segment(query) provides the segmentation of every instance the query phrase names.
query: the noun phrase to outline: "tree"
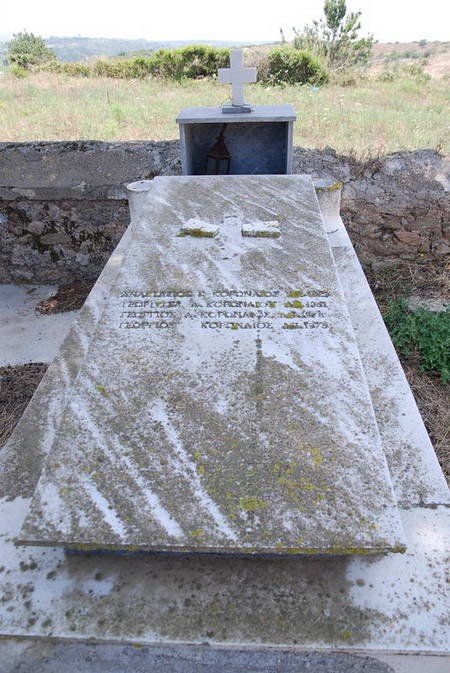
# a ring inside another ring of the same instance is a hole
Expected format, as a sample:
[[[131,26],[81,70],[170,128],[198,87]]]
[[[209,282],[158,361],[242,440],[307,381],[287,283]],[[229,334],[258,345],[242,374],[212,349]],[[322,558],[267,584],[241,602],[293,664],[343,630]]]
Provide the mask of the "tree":
[[[347,13],[346,0],[325,0],[323,8],[324,17],[318,21],[314,20],[311,26],[305,26],[301,32],[294,28],[295,39],[293,44],[296,48],[310,51],[324,60],[326,65],[331,69],[337,70],[354,65],[367,62],[375,41],[372,35],[362,38],[358,36],[361,26],[360,19],[361,11]]]
[[[25,32],[21,32],[13,35],[12,39],[7,44],[7,59],[9,64],[18,66],[22,68],[29,68],[34,65],[38,65],[55,59],[53,52],[46,46],[44,41],[41,37]]]

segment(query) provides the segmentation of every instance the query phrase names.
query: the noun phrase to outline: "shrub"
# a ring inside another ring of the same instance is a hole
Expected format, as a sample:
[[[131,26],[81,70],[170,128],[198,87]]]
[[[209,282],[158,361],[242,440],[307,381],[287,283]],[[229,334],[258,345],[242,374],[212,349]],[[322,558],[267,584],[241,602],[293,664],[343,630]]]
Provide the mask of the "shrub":
[[[368,80],[367,70],[353,66],[349,68],[340,70],[330,71],[329,76],[329,81],[331,84],[343,87],[348,87],[355,86]]]
[[[271,50],[268,55],[268,83],[280,85],[289,84],[321,84],[327,81],[327,74],[318,60],[308,52],[299,50],[289,47],[284,47]]]
[[[411,311],[404,300],[389,301],[387,313],[383,316],[392,338],[396,350],[403,356],[410,357],[414,355],[419,358],[419,366],[422,371],[434,371],[439,374],[442,382],[450,383],[450,307],[441,312],[434,312],[424,308],[419,308]]]
[[[227,67],[229,60],[229,49],[218,49],[204,45],[193,45],[178,49],[161,49],[146,57],[141,56],[132,58],[100,59],[90,63],[64,63],[56,61],[46,64],[43,69],[66,74],[71,76],[142,79],[149,76],[178,81],[185,79],[197,79],[211,77],[216,77],[218,68]]]
[[[381,72],[380,72],[377,77],[377,81],[384,82],[393,82],[396,78],[395,74],[391,71],[386,70]]]
[[[229,54],[229,49],[217,49],[202,45],[194,46],[188,46],[180,50],[181,72],[182,77],[193,79],[212,77],[217,76],[217,68],[228,66]]]
[[[124,62],[119,60],[96,60],[93,66],[93,74],[98,77],[121,78],[123,77],[124,67]]]
[[[301,31],[294,28],[294,47],[298,49],[305,49],[322,59],[330,70],[337,70],[350,67],[355,65],[367,63],[373,47],[374,40],[372,35],[362,38],[358,35],[361,28],[360,18],[361,11],[347,13],[346,0],[325,0],[323,7],[323,18],[313,21],[312,25],[306,27]]]
[[[402,69],[403,73],[407,76],[418,81],[430,81],[431,77],[428,73],[424,72],[423,68],[419,65],[414,64],[405,65]]]
[[[91,76],[92,72],[91,73],[92,68],[88,63],[74,62],[61,62],[56,60],[46,64],[44,67],[40,68],[47,71],[54,72],[64,74],[75,77],[87,77]]]
[[[27,75],[27,70],[23,67],[17,64],[13,64],[9,66],[9,72],[15,77],[19,79],[24,79]]]
[[[227,67],[229,58],[229,49],[218,49],[204,45],[192,45],[183,48],[170,50],[164,49],[159,50],[150,56],[148,65],[151,74],[165,79],[179,80],[186,79],[196,79],[216,76],[218,67]]]
[[[54,59],[55,57],[51,49],[48,48],[42,38],[31,33],[22,32],[13,35],[12,39],[7,44],[7,59],[9,64],[19,66],[22,68],[26,68],[48,62]]]

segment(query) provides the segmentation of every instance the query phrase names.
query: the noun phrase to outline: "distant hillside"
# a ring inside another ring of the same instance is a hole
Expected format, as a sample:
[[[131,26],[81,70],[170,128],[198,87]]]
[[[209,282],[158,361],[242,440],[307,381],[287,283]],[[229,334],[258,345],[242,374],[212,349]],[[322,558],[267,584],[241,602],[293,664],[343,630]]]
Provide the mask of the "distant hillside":
[[[436,79],[448,77],[450,74],[450,42],[436,41],[428,41],[424,39],[419,41],[407,43],[378,43],[374,45],[373,53],[371,61],[371,70],[376,73],[388,69],[393,68],[397,65],[405,66],[414,64],[423,68],[424,72]]]
[[[197,41],[193,40],[177,41],[151,41],[143,39],[132,40],[126,39],[71,37],[50,37],[45,39],[46,45],[53,50],[57,59],[61,61],[80,61],[95,57],[105,56],[110,57],[133,54],[139,52],[146,52],[164,48],[170,49],[185,46],[191,44],[207,44],[217,47],[243,46],[244,43],[225,41]],[[6,55],[6,41],[0,43],[0,59]]]

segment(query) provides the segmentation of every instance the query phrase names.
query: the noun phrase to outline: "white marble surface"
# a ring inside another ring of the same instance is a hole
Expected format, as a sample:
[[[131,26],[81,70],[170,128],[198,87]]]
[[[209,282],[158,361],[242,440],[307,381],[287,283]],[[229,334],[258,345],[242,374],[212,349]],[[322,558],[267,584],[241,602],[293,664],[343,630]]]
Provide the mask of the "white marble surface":
[[[230,68],[220,68],[218,71],[218,79],[219,83],[231,83],[232,87],[232,105],[241,106],[245,105],[244,96],[244,83],[256,82],[257,76],[256,68],[252,67],[244,67],[243,62],[243,49],[232,49],[230,52]]]
[[[402,548],[401,527],[367,387],[311,180],[298,176],[230,177],[159,178],[150,183],[148,193],[135,193],[142,205],[138,220],[133,223],[133,239],[66,409],[22,534],[24,540],[68,547],[250,553],[369,553]],[[280,221],[281,239],[242,237],[242,223],[271,219]],[[205,237],[205,226],[191,228],[191,236],[184,237],[183,224],[207,220],[219,233],[215,238]]]

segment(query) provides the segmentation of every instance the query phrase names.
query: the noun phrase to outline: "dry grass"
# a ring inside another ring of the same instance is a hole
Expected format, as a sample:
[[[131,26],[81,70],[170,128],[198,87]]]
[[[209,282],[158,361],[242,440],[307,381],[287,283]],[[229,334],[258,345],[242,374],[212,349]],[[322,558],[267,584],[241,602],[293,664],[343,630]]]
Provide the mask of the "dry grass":
[[[439,462],[450,484],[450,386],[444,386],[437,377],[419,371],[416,363],[403,360],[402,364],[424,422],[436,452]]]
[[[13,141],[90,139],[107,140],[162,140],[178,138],[177,115],[183,107],[219,105],[229,97],[229,87],[210,81],[188,81],[181,83],[164,83],[153,80],[82,79],[49,73],[34,73],[22,81],[0,72],[0,141]],[[265,88],[257,84],[248,87],[247,99],[256,104],[292,104],[297,112],[294,143],[299,146],[322,148],[328,145],[345,154],[371,152],[385,153],[403,149],[434,148],[450,149],[450,134],[446,112],[448,108],[448,88],[444,81],[423,82],[412,79],[404,79],[392,82],[362,81],[351,87],[331,85],[319,89],[297,86]]]
[[[433,261],[433,264],[416,261],[406,261],[394,266],[380,268],[375,270],[368,267],[364,269],[367,278],[381,311],[386,310],[388,300],[414,295],[427,299],[437,298],[450,303],[450,260],[445,259]]]
[[[4,445],[11,434],[24,411],[35,390],[47,369],[47,365],[43,363],[33,363],[22,365],[0,367],[0,447]]]

